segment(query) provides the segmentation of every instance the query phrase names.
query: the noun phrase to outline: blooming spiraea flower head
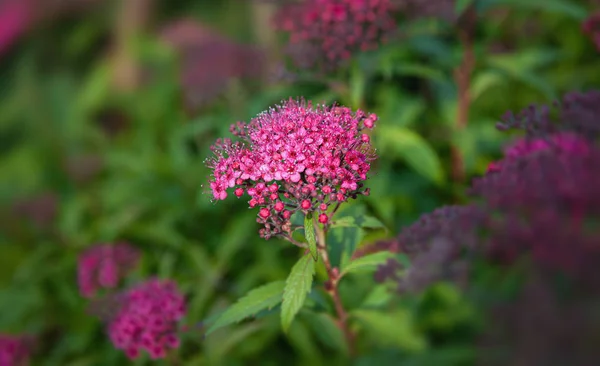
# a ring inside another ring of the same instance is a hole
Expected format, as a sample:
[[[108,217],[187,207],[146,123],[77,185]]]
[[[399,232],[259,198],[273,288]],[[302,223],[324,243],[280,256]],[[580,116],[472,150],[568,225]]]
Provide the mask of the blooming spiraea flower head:
[[[313,106],[310,102],[290,100],[259,115],[249,123],[239,123],[230,129],[241,141],[234,142],[229,139],[218,140],[213,149],[215,156],[209,160],[209,166],[213,171],[210,185],[214,199],[223,201],[228,195],[227,190],[232,188],[236,197],[249,196],[249,207],[260,207],[257,221],[265,226],[259,233],[266,239],[274,235],[288,236],[291,232],[291,217],[294,212],[317,213],[319,223],[326,224],[328,220],[327,210],[331,205],[340,203],[368,192],[363,183],[367,178],[371,162],[375,157],[368,135],[363,130],[373,128],[378,116],[372,114],[366,114],[360,110],[353,113],[349,108],[340,106]]]
[[[178,335],[178,322],[185,315],[186,309],[184,297],[179,291],[175,283],[171,281],[152,279],[127,290],[118,297],[118,308],[108,322],[108,332],[111,340],[116,348],[124,350],[129,358],[134,359],[138,357],[141,350],[146,350],[152,359],[165,358],[168,349],[178,348],[180,341]]]
[[[344,61],[350,58],[355,52],[371,50],[377,48],[380,42],[390,36],[396,27],[394,19],[394,7],[391,0],[307,0],[300,3],[288,3],[283,5],[275,18],[275,25],[277,29],[290,34],[288,52],[299,68],[305,69],[318,68],[329,70],[336,68]]]
[[[139,251],[135,248],[125,243],[118,243],[116,244],[103,244],[92,246],[80,255],[78,262],[78,281],[81,295],[85,297],[91,297],[95,295],[98,289],[105,288],[111,289],[116,287],[121,279],[134,267],[138,260],[140,255]]]

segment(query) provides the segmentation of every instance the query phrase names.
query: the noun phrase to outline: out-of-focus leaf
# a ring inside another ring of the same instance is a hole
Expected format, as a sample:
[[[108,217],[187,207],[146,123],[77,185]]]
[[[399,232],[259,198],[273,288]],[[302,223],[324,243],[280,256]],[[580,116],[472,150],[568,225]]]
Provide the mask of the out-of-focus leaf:
[[[283,330],[287,332],[294,318],[303,305],[307,295],[311,290],[314,272],[314,262],[310,256],[303,255],[297,263],[293,267],[286,281],[283,296],[283,300],[281,310],[281,322]]]
[[[558,55],[556,51],[543,49],[536,49],[532,50],[509,54],[496,55],[488,57],[487,61],[490,66],[499,70],[506,74],[506,75],[527,85],[543,94],[546,98],[551,100],[556,98],[556,92],[554,88],[548,81],[539,75],[538,69],[545,66],[556,60]]]
[[[321,342],[334,350],[341,352],[346,356],[348,353],[348,348],[342,332],[335,322],[331,315],[324,313],[317,313],[307,310],[300,313],[302,319],[306,321],[310,327],[315,337],[319,339]]]
[[[284,281],[277,281],[259,287],[252,290],[221,314],[206,332],[207,335],[222,327],[235,323],[252,316],[265,309],[271,309],[282,301],[282,297],[285,284]]]
[[[370,339],[374,342],[384,345],[390,345],[398,347],[406,351],[418,352],[423,350],[427,344],[426,339],[417,331],[411,314],[409,311],[402,309],[395,310],[391,312],[383,312],[359,309],[351,312],[351,316],[364,326],[369,334],[371,335]]]
[[[360,307],[365,308],[377,307],[385,305],[389,300],[393,298],[394,294],[388,287],[382,284],[382,285],[376,285],[362,303]]]
[[[531,0],[527,1],[513,0],[483,0],[480,5],[485,9],[495,6],[509,5],[518,8],[525,8],[535,10],[539,10],[557,13],[569,16],[582,21],[587,15],[587,11],[577,3],[570,0]]]
[[[347,216],[336,219],[331,225],[330,228],[347,227],[357,227],[373,229],[383,229],[387,227],[375,217],[364,215],[366,216],[357,217]]]
[[[314,260],[317,261],[318,257],[317,249],[317,245],[315,233],[315,229],[313,225],[313,218],[311,212],[305,216],[304,223],[304,227],[305,237],[308,243],[309,250]]]
[[[349,262],[346,266],[342,267],[340,277],[345,275],[349,273],[353,273],[365,271],[374,271],[378,266],[383,264],[389,259],[395,257],[395,254],[387,251],[383,251],[364,256],[353,260]]]
[[[485,71],[475,75],[471,84],[470,91],[471,96],[473,103],[483,94],[488,90],[502,84],[504,81],[503,77],[498,73],[491,71]]]
[[[364,99],[364,95],[366,83],[366,76],[363,70],[360,69],[356,63],[352,70],[349,84],[350,90],[350,103],[354,109],[362,108],[362,104]]]
[[[475,0],[456,0],[455,3],[454,9],[457,16],[461,15],[465,10],[475,2]]]
[[[444,182],[445,178],[441,163],[435,151],[423,138],[416,133],[408,129],[394,126],[389,126],[383,125],[378,128],[377,132],[380,147],[382,151],[382,155],[388,154],[397,156],[405,160],[408,165],[416,171],[436,184],[440,184]]]

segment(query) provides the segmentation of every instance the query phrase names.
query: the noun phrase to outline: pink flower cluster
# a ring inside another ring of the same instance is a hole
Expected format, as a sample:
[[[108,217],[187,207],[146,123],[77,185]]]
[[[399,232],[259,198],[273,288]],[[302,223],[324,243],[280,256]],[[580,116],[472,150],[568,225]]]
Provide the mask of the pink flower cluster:
[[[541,151],[547,150],[553,148],[559,151],[580,156],[589,153],[589,144],[587,140],[573,133],[566,132],[562,132],[552,135],[546,139],[541,137],[530,139],[520,139],[507,147],[504,151],[505,159],[512,160]],[[489,164],[487,172],[496,172],[501,170],[502,166],[502,161],[497,161]]]
[[[275,28],[290,33],[289,47],[288,51],[298,66],[304,68],[321,67],[327,69],[335,68],[340,62],[349,58],[354,52],[376,49],[380,42],[390,36],[395,27],[395,22],[393,17],[394,7],[391,0],[307,0],[299,4],[285,4],[276,15],[275,22]]]
[[[0,366],[10,366],[25,365],[29,357],[29,351],[28,342],[25,337],[2,334],[0,334]]]
[[[124,243],[116,244],[104,244],[92,246],[80,255],[78,262],[78,281],[81,294],[85,297],[93,297],[99,288],[113,288],[117,286],[119,282],[135,265],[139,258],[139,252],[136,248]]]
[[[234,188],[234,194],[238,197],[249,194],[249,207],[260,207],[257,221],[265,225],[260,235],[267,239],[273,235],[288,236],[291,231],[290,216],[299,209],[305,213],[319,211],[318,221],[326,225],[329,218],[326,212],[331,204],[338,204],[361,194],[369,194],[362,182],[367,179],[370,163],[375,157],[368,134],[363,133],[364,128],[372,129],[378,117],[373,114],[367,115],[359,109],[355,114],[348,107],[334,106],[313,106],[310,102],[290,100],[261,114],[248,123],[239,123],[231,128],[232,133],[240,138],[242,142],[233,142],[229,139],[219,140],[212,148],[216,156],[208,162],[213,171],[210,186],[215,200],[224,200],[227,196],[227,189]]]
[[[124,350],[129,358],[133,359],[138,357],[141,349],[145,349],[153,359],[164,358],[169,348],[178,348],[180,343],[177,333],[177,323],[184,315],[186,310],[184,297],[178,290],[175,282],[152,279],[133,288],[122,294],[121,305],[118,312],[110,321],[108,325],[108,330],[111,340],[116,348]]]

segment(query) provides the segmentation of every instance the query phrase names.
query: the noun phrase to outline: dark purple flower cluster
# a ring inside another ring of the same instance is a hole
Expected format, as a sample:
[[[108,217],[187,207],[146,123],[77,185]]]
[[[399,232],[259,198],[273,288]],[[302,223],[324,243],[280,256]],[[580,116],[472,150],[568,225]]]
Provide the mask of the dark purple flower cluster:
[[[119,243],[115,244],[103,244],[92,246],[80,255],[78,263],[78,280],[80,292],[83,296],[88,298],[94,296],[99,289],[103,288],[114,289],[122,278],[135,266],[139,258],[140,254],[138,250],[130,245],[125,243]]]
[[[452,279],[462,283],[467,273],[468,263],[466,254],[474,249],[479,241],[477,229],[481,226],[486,218],[480,207],[474,206],[447,206],[438,209],[429,214],[424,215],[415,223],[405,228],[395,240],[390,243],[389,250],[407,254],[411,259],[411,268],[405,269],[395,260],[389,260],[385,265],[380,267],[375,276],[376,280],[380,282],[392,279],[398,283],[398,292],[413,291],[418,291],[441,279]]]
[[[377,279],[392,278],[398,282],[400,289],[418,289],[438,279],[457,280],[456,273],[449,269],[473,263],[470,257],[510,269],[515,264],[529,264],[520,268],[526,281],[517,298],[493,307],[489,324],[481,343],[481,365],[561,365],[565,364],[592,365],[600,358],[596,345],[600,337],[600,275],[597,269],[600,263],[600,148],[596,143],[600,118],[600,92],[570,93],[557,106],[557,114],[552,116],[548,107],[532,107],[517,116],[512,115],[503,126],[525,129],[527,136],[512,143],[505,151],[505,158],[491,167],[486,175],[474,181],[470,193],[476,203],[466,207],[443,208],[425,216],[415,224],[405,229],[395,240],[400,251],[407,253],[412,259],[412,266],[403,273],[396,273],[400,265],[392,262],[380,269]],[[559,288],[558,278],[568,282],[568,290]]]
[[[393,17],[396,10],[391,0],[307,0],[300,3],[292,3],[284,4],[276,15],[275,20],[276,29],[289,33],[290,37],[288,51],[298,67],[305,69],[319,68],[329,70],[336,68],[345,60],[349,59],[354,52],[374,49],[395,31],[396,25]]]
[[[234,79],[245,78],[255,78],[261,75],[265,62],[263,52],[256,48],[236,43],[222,35],[194,20],[188,19],[181,19],[167,25],[160,32],[162,40],[174,49],[180,58],[181,66],[181,80],[186,105],[190,108],[200,107],[213,100],[227,89],[229,82]]]
[[[498,124],[498,128],[502,130],[511,129],[520,129],[525,131],[528,138],[543,138],[563,132],[571,132],[575,133],[580,137],[595,140],[600,136],[600,121],[598,117],[600,114],[600,90],[593,90],[586,92],[572,92],[565,95],[562,100],[554,103],[552,107],[545,105],[532,105],[518,113],[508,112],[502,117],[502,122]]]
[[[210,185],[215,200],[224,200],[227,196],[227,190],[233,187],[235,196],[240,197],[247,193],[250,197],[249,207],[260,207],[257,221],[265,226],[259,233],[266,239],[276,234],[288,238],[292,231],[290,218],[295,211],[307,213],[317,212],[319,223],[328,224],[329,218],[326,212],[329,207],[368,192],[363,183],[370,169],[370,162],[376,157],[370,144],[370,137],[363,130],[373,128],[377,118],[375,114],[368,115],[360,110],[354,113],[347,107],[314,106],[309,102],[291,100],[260,115],[247,124],[239,122],[230,129],[234,135],[240,138],[242,142],[233,142],[228,139],[220,140],[212,147],[216,156],[207,162],[213,171]]]

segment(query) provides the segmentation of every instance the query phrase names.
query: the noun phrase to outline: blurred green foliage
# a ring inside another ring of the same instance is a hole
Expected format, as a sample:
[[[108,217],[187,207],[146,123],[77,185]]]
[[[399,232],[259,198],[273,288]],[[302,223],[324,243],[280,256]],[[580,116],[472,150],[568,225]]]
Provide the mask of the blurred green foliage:
[[[227,135],[230,124],[250,118],[285,98],[301,96],[319,102],[336,102],[377,113],[380,118],[373,137],[379,157],[372,168],[371,194],[350,206],[380,220],[386,229],[333,228],[330,241],[356,247],[394,236],[402,226],[434,208],[456,200],[463,184],[451,182],[449,143],[459,146],[469,178],[484,172],[488,163],[498,157],[503,140],[493,125],[506,110],[518,110],[534,102],[546,103],[568,91],[589,89],[600,84],[600,65],[591,41],[583,36],[579,27],[588,10],[584,1],[476,1],[479,11],[475,48],[476,64],[471,83],[471,107],[468,127],[459,133],[453,132],[458,93],[451,73],[461,60],[462,50],[451,29],[433,20],[399,24],[410,36],[357,57],[350,68],[329,80],[308,77],[296,82],[257,83],[232,80],[220,97],[192,112],[184,108],[176,54],[158,41],[157,26],[185,17],[196,19],[241,43],[261,43],[256,29],[270,27],[247,15],[264,5],[256,1],[152,1],[153,24],[130,47],[135,58],[150,77],[131,93],[118,90],[112,83],[111,42],[118,2],[108,2],[99,10],[37,25],[0,59],[0,229],[0,332],[31,333],[38,338],[33,365],[127,365],[127,357],[112,347],[99,321],[87,313],[88,304],[78,293],[76,278],[77,254],[84,248],[98,242],[128,241],[143,251],[143,263],[128,280],[132,283],[151,276],[175,279],[187,297],[189,307],[179,360],[162,361],[158,364],[215,365],[346,364],[348,349],[330,314],[334,312],[325,292],[315,287],[286,335],[280,332],[280,320],[273,309],[258,313],[255,320],[226,327],[204,337],[203,321],[223,310],[256,286],[284,279],[298,257],[298,249],[277,239],[265,241],[258,237],[254,211],[245,202],[231,198],[213,205],[207,183],[210,172],[204,164],[215,138]],[[361,355],[356,364],[467,365],[474,355],[463,341],[478,328],[477,314],[451,285],[441,285],[416,298],[404,298],[393,311],[387,310],[392,297],[383,285],[376,285],[370,273],[357,272],[346,275],[339,288],[360,336]],[[335,266],[348,261],[341,252],[331,254]],[[316,268],[319,283],[325,279],[323,268]]]

